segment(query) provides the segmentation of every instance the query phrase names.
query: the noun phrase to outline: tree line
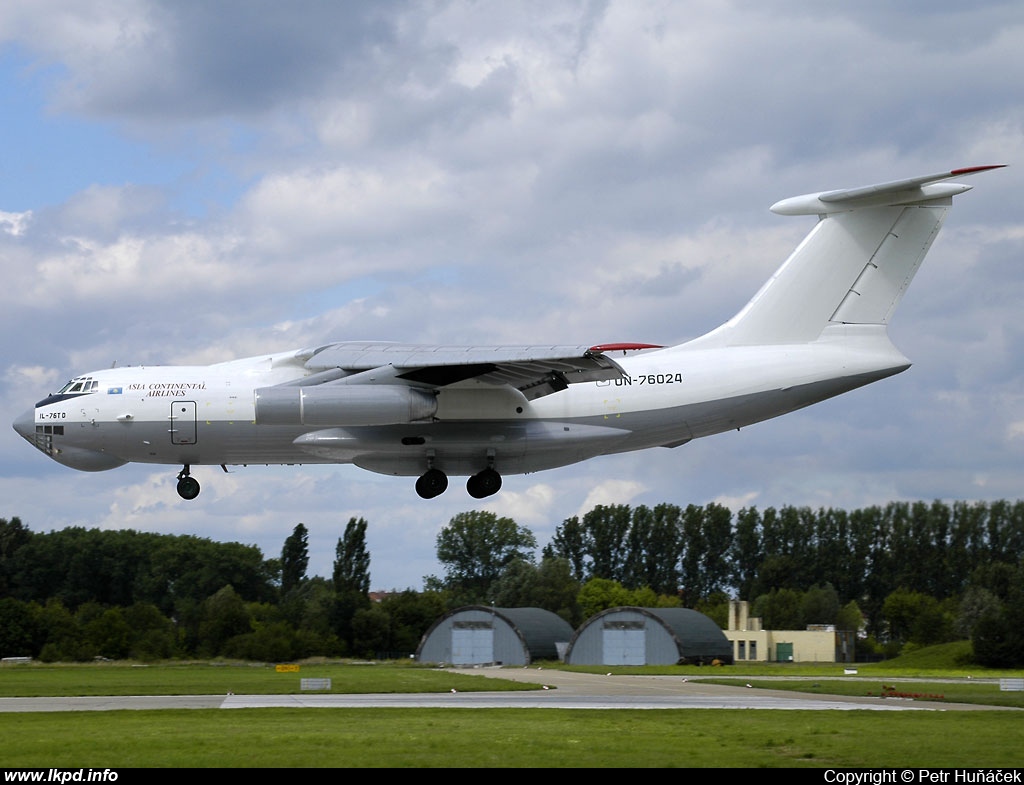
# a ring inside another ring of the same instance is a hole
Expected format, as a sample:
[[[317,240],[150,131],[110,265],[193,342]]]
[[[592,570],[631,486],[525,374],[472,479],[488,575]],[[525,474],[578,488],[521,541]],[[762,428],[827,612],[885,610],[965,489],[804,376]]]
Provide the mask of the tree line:
[[[369,556],[365,546],[366,520],[352,518],[338,541],[332,577],[308,576],[308,530],[299,523],[284,543],[280,557],[266,559],[256,546],[217,542],[198,537],[73,527],[47,533],[33,533],[17,518],[0,521],[0,656],[32,656],[48,661],[82,661],[96,658],[153,660],[180,657],[225,657],[271,661],[289,661],[315,655],[340,656],[415,651],[421,633],[444,609],[438,598],[411,591],[393,593],[382,603],[372,607],[369,596]]]
[[[952,503],[934,501],[869,507],[850,511],[801,507],[731,510],[720,505],[600,506],[563,522],[540,552],[533,533],[513,520],[479,511],[457,514],[437,536],[437,556],[445,574],[424,577],[425,591],[391,592],[380,602],[370,602],[370,555],[366,549],[366,520],[352,518],[339,538],[331,577],[308,576],[308,531],[299,523],[284,543],[280,557],[266,559],[257,547],[191,537],[79,528],[33,533],[16,518],[0,521],[0,655],[62,660],[218,656],[277,661],[313,656],[409,656],[423,635],[444,612],[469,604],[542,607],[562,615],[574,628],[599,610],[620,605],[693,607],[725,626],[729,599],[747,599],[769,629],[798,629],[808,624],[830,624],[862,632],[859,650],[891,655],[906,647],[970,638],[977,662],[998,666],[1024,665],[1024,502]]]
[[[848,511],[833,508],[814,510],[808,507],[744,508],[735,514],[719,504],[682,507],[665,504],[654,507],[598,506],[582,517],[565,520],[544,553],[567,557],[577,580],[599,577],[620,581],[626,587],[649,586],[659,593],[681,592],[687,606],[722,591],[750,601],[776,589],[806,590],[813,586],[833,585],[841,602],[857,601],[867,617],[868,631],[878,635],[884,632],[885,617],[881,610],[888,595],[900,589],[930,596],[941,602],[961,597],[972,587],[982,586],[1004,597],[1006,592],[1004,572],[1019,569],[1024,551],[1024,502],[956,503],[893,503]]]

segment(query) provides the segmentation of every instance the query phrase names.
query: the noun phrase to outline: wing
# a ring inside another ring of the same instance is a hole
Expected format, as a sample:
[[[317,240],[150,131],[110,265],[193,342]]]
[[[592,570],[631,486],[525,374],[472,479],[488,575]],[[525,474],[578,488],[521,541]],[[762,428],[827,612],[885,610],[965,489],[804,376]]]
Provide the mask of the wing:
[[[603,352],[609,347],[563,346],[435,346],[371,342],[344,342],[326,345],[314,351],[304,365],[315,375],[296,383],[306,384],[344,379],[346,384],[405,384],[423,388],[439,388],[471,380],[494,385],[506,385],[520,390],[529,401],[565,389],[569,384],[620,378],[625,374],[620,366]],[[614,344],[612,348],[625,350],[656,347],[638,344]]]

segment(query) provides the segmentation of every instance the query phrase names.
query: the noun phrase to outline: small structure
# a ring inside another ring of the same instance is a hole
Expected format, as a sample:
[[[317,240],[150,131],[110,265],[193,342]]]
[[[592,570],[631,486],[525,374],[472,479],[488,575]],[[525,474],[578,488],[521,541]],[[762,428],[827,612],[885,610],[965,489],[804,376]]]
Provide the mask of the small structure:
[[[692,609],[672,608],[617,607],[597,613],[582,625],[571,641],[565,658],[566,664],[643,665],[666,664],[709,664],[716,661],[727,664],[732,662],[732,646],[718,625],[708,617]]]
[[[731,600],[729,610],[729,622],[726,634],[733,649],[734,662],[819,662],[852,663],[855,659],[855,631],[835,630],[834,625],[810,625],[804,630],[765,630],[762,626],[761,617],[750,617],[748,602]]]
[[[560,658],[573,634],[572,626],[556,614],[540,608],[495,608],[484,606],[466,606],[450,612],[441,618],[424,634],[416,653],[416,660],[427,662],[460,665],[528,665],[535,660]]]

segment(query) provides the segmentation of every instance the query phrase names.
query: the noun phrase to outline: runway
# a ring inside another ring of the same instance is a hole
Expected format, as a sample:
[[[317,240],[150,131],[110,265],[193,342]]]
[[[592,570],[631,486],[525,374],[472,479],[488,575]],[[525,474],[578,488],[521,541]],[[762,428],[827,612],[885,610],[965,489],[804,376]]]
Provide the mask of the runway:
[[[713,684],[674,676],[616,676],[536,669],[487,668],[483,669],[451,669],[458,673],[539,684],[541,689],[530,691],[497,691],[400,694],[333,694],[315,693],[276,695],[120,696],[47,697],[39,698],[0,698],[0,712],[40,712],[187,709],[295,708],[543,708],[604,710],[613,709],[706,709],[932,711],[1011,710],[998,707],[873,697],[816,695]]]

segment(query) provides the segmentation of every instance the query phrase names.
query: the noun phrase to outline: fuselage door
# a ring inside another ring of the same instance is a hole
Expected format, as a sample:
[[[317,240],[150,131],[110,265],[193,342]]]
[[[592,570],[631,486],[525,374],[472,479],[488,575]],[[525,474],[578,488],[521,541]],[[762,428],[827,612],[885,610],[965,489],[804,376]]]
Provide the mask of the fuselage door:
[[[197,409],[196,402],[178,400],[171,403],[170,425],[171,443],[177,445],[188,445],[195,444],[197,440]]]

